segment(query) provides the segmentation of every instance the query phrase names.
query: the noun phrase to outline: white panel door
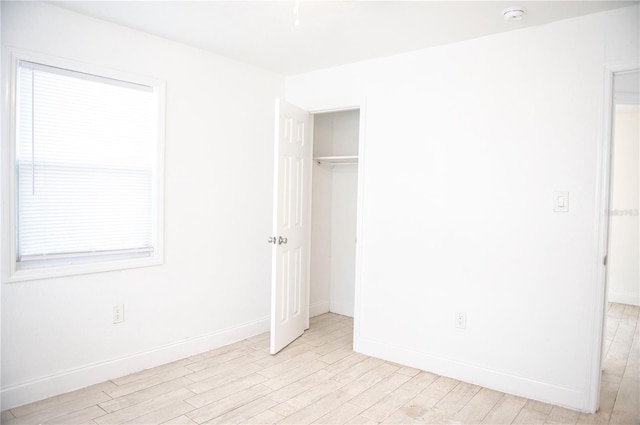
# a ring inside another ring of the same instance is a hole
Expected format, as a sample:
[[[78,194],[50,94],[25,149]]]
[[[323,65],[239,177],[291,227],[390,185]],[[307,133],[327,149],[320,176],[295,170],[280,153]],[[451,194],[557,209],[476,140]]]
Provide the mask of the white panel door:
[[[297,338],[308,328],[309,286],[310,218],[312,149],[310,137],[309,113],[280,100],[276,100],[275,160],[274,171],[274,212],[273,235],[270,239],[273,244],[272,270],[271,317],[271,330],[270,353],[275,354]]]

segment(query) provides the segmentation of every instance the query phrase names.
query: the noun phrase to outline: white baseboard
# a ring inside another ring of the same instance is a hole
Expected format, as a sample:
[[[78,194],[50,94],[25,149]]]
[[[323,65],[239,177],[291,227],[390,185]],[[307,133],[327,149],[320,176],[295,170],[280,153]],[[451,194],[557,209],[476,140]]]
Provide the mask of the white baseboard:
[[[474,365],[437,357],[416,351],[390,345],[369,339],[360,337],[357,342],[358,352],[374,357],[419,369],[502,392],[586,412],[588,411],[588,392],[549,383],[480,367]]]
[[[312,304],[310,304],[309,309],[309,317],[314,317],[319,315],[324,314],[329,312],[329,304],[328,300],[323,302],[319,302]]]
[[[44,377],[4,388],[0,391],[1,403],[3,410],[19,406],[116,378],[171,362],[223,346],[269,331],[270,317],[260,319],[224,329],[202,336],[190,338],[142,352],[104,361],[82,366],[78,368],[60,372]]]
[[[638,293],[620,292],[616,292],[610,291],[608,294],[607,301],[610,302],[625,304],[629,305],[640,306],[640,296]]]
[[[352,305],[345,304],[332,301],[330,305],[329,310],[330,312],[345,316],[352,317],[354,317],[354,306]]]

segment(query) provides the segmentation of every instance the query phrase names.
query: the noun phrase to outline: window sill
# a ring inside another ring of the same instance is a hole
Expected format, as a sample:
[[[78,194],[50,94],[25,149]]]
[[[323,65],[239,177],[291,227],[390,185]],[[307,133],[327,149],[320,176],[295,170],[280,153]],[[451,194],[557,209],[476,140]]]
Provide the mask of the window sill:
[[[17,264],[13,264],[12,270],[5,282],[10,283],[46,279],[106,272],[127,269],[155,266],[164,264],[164,260],[162,255],[141,257],[116,260],[108,260],[97,262],[74,264],[35,266],[26,266]]]

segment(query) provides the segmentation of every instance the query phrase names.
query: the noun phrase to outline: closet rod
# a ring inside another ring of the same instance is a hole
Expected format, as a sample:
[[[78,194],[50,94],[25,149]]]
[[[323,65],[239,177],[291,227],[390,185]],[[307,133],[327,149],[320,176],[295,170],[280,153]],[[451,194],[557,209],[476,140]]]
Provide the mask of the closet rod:
[[[349,165],[358,164],[358,160],[357,156],[331,156],[329,157],[317,157],[313,158],[315,162],[319,165]]]

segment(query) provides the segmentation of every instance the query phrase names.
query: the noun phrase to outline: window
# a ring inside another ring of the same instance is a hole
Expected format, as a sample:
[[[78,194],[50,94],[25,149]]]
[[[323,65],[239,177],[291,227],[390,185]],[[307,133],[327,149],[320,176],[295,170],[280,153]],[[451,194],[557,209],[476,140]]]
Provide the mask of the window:
[[[108,270],[156,264],[162,262],[161,177],[162,151],[161,84],[117,77],[36,61],[15,58],[15,87],[13,165],[11,227],[13,232],[11,244],[13,261],[10,281]]]

